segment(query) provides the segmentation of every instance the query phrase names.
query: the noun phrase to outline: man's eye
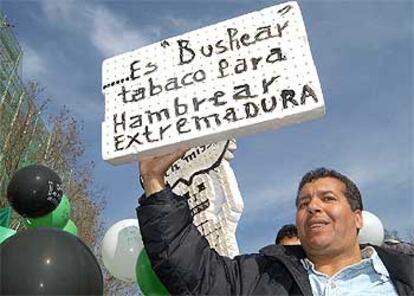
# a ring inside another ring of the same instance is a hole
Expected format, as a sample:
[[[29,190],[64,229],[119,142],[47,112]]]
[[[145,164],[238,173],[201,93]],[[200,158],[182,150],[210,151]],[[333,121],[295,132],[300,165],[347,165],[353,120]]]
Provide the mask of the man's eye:
[[[303,208],[307,206],[309,203],[308,201],[303,201],[299,203],[299,208]]]
[[[329,195],[328,196],[324,196],[323,199],[326,201],[333,201],[337,199],[333,196]]]

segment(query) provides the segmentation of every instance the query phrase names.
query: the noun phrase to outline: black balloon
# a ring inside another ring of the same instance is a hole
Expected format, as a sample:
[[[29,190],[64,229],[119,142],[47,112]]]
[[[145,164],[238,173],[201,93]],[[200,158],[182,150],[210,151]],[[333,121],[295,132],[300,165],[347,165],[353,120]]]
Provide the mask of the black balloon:
[[[59,176],[54,171],[47,167],[40,165],[31,165],[18,170],[12,178],[7,189],[7,197],[12,207],[21,215],[27,217],[34,218],[43,216],[53,211],[59,204],[63,194],[62,187],[62,182]]]
[[[18,294],[39,295],[103,295],[103,279],[101,270],[97,261],[90,249],[76,236],[58,229],[50,228],[38,228],[19,232],[0,245],[0,295]]]

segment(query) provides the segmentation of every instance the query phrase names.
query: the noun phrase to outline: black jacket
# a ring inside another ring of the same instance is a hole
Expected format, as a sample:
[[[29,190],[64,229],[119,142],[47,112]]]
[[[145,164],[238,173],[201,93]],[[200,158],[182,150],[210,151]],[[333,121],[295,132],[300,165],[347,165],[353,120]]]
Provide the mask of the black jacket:
[[[288,247],[272,245],[264,248],[257,254],[237,256],[233,259],[221,256],[211,249],[206,239],[200,235],[196,228],[192,223],[192,217],[185,198],[174,194],[168,189],[148,197],[141,197],[137,212],[143,241],[154,270],[171,294],[198,295],[311,295],[312,291],[307,273],[299,260],[306,256],[301,246],[292,246]],[[376,247],[377,252],[387,269],[395,287],[400,295],[413,295],[414,262],[412,257],[395,254]]]

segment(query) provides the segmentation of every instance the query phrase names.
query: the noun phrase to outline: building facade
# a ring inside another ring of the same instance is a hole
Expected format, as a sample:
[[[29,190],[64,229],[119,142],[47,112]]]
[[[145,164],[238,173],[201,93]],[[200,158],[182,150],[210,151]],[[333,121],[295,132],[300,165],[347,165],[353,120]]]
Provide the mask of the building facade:
[[[8,22],[5,14],[0,10],[0,198],[5,196],[8,183],[15,169],[34,163],[35,157],[42,149],[46,150],[49,139],[49,134],[32,101],[28,93],[22,80],[22,67],[23,51],[16,38],[12,30],[13,26]]]

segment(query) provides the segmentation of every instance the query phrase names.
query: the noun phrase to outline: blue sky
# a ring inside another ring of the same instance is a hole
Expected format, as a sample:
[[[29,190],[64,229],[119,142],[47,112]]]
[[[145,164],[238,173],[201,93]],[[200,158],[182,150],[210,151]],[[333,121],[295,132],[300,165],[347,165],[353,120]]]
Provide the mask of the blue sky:
[[[294,222],[296,185],[304,172],[312,168],[323,166],[334,168],[351,177],[359,186],[363,195],[365,208],[377,215],[388,229],[395,229],[404,235],[409,228],[414,229],[413,182],[414,149],[413,104],[414,6],[412,1],[299,1],[307,29],[313,55],[323,89],[326,106],[326,116],[322,119],[238,139],[238,149],[232,164],[246,205],[237,232],[240,249],[243,253],[257,251],[260,247],[273,242],[278,228],[284,224]],[[85,126],[84,140],[87,147],[85,160],[94,160],[97,165],[95,172],[98,184],[106,189],[109,199],[104,215],[108,225],[123,219],[135,217],[136,198],[142,193],[137,181],[137,164],[114,167],[101,160],[100,125],[104,117],[104,99],[101,93],[101,63],[105,58],[230,18],[279,3],[275,1],[99,1],[3,1],[0,7],[6,14],[24,50],[23,73],[24,80],[34,79],[46,87],[46,94],[53,98],[51,110],[57,110],[66,104],[78,119],[83,121]]]

